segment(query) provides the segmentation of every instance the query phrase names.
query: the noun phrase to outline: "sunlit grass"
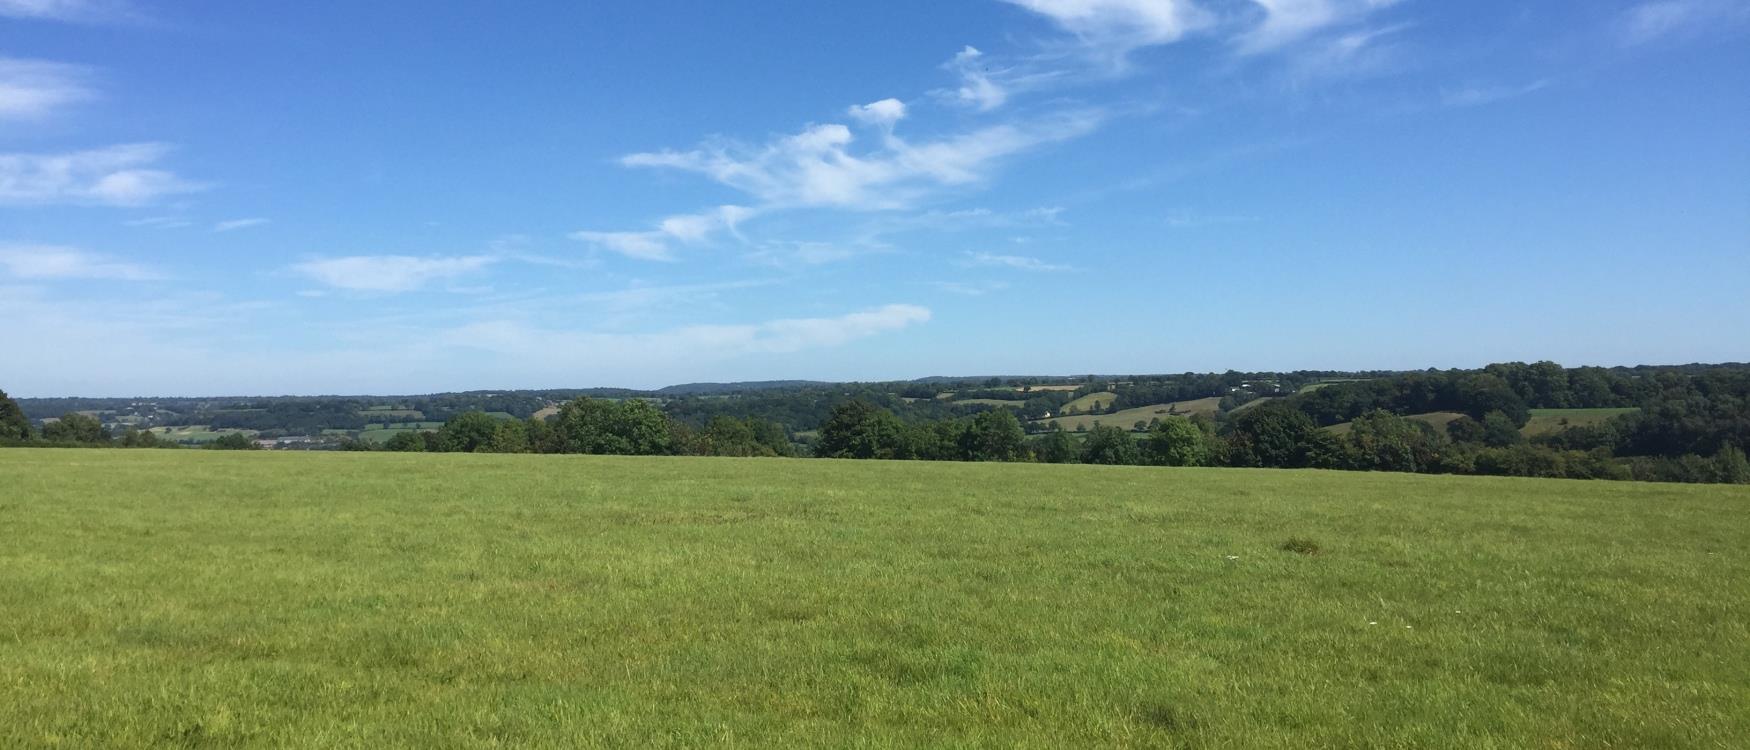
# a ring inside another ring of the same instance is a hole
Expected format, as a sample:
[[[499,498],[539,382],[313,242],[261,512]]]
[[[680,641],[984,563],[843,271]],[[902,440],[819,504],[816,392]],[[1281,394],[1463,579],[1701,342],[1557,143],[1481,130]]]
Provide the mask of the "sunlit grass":
[[[1573,747],[1738,747],[1750,734],[1750,489],[1351,473],[777,460],[0,449],[0,746],[738,746]]]

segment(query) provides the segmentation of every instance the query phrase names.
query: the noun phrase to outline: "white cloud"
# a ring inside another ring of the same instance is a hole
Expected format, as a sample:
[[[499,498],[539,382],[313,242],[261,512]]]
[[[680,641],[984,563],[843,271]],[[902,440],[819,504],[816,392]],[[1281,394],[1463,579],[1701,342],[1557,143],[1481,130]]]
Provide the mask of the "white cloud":
[[[758,213],[753,209],[734,205],[724,205],[706,212],[671,216],[661,220],[656,229],[645,231],[574,231],[570,237],[635,259],[669,261],[675,260],[669,242],[676,241],[688,244],[702,243],[718,232],[736,232],[739,224]]]
[[[125,221],[124,225],[132,227],[145,227],[159,229],[177,229],[192,226],[192,222],[187,219],[171,216],[155,216]]]
[[[371,292],[404,292],[416,290],[434,281],[456,278],[480,271],[498,260],[492,256],[424,257],[385,255],[381,256],[352,256],[311,261],[294,265],[292,270],[330,286],[345,290]]]
[[[835,346],[929,321],[931,313],[927,308],[904,304],[890,305],[830,318],[782,319],[753,324],[688,326],[654,333],[632,334],[564,331],[536,328],[512,321],[496,321],[471,324],[452,330],[441,339],[445,344],[486,350],[516,360],[561,358],[600,363],[621,360],[660,363],[707,360],[756,354],[775,354]]]
[[[1750,21],[1750,4],[1739,0],[1654,0],[1640,3],[1624,11],[1619,21],[1619,33],[1623,43],[1632,46],[1703,32],[1711,27],[1727,26]]]
[[[163,274],[139,265],[118,260],[66,246],[6,244],[0,246],[0,264],[10,276],[22,279],[92,279],[138,281],[158,280],[165,278]]]
[[[86,69],[79,66],[45,61],[0,57],[0,122],[11,120],[33,120],[43,118],[66,106],[94,98],[94,93],[86,83],[89,75]]]
[[[120,205],[142,205],[164,196],[194,192],[204,189],[203,185],[185,180],[169,171],[153,168],[170,150],[169,145],[158,143],[139,143],[61,154],[0,154],[0,204],[45,204],[66,203]]]
[[[1007,101],[1009,94],[1007,87],[995,81],[982,52],[968,44],[946,66],[961,78],[961,85],[954,93],[958,101],[982,111],[989,111],[1000,107]]]
[[[967,184],[983,179],[999,159],[1045,144],[1084,134],[1098,124],[1097,114],[1075,113],[1024,125],[1003,124],[913,145],[896,137],[885,139],[880,147],[854,153],[854,134],[842,124],[811,125],[795,135],[778,138],[762,147],[753,148],[732,144],[715,144],[684,152],[670,151],[632,154],[621,159],[626,166],[676,169],[696,172],[751,195],[772,207],[822,206],[864,210],[900,208],[910,204],[931,188]]]
[[[935,281],[928,284],[933,287],[945,292],[967,296],[982,296],[986,294],[1007,289],[1008,283],[999,281],[981,282],[967,282]]]
[[[966,264],[974,266],[1001,267],[1029,271],[1063,271],[1074,270],[1069,266],[1049,263],[1040,259],[1026,256],[996,254],[984,252],[968,252]]]
[[[854,105],[848,109],[848,113],[851,117],[866,124],[886,127],[890,127],[907,115],[907,107],[905,103],[895,98],[889,98],[863,105]]]
[[[1250,54],[1270,51],[1295,43],[1329,27],[1354,21],[1374,11],[1396,4],[1400,0],[1252,0],[1263,12],[1263,21],[1238,39],[1241,52]]]
[[[1189,0],[1005,0],[1048,18],[1090,46],[1100,47],[1119,55],[1136,48],[1174,42],[1191,32],[1204,28],[1214,21],[1214,16]]]
[[[1485,105],[1534,93],[1549,87],[1552,83],[1547,78],[1520,86],[1469,86],[1442,92],[1442,103],[1450,107],[1469,107]]]
[[[135,17],[131,4],[123,0],[0,0],[0,17],[8,17],[28,19],[88,22],[114,20]]]
[[[267,218],[253,217],[216,222],[211,231],[218,233],[228,232],[267,224],[271,222]]]

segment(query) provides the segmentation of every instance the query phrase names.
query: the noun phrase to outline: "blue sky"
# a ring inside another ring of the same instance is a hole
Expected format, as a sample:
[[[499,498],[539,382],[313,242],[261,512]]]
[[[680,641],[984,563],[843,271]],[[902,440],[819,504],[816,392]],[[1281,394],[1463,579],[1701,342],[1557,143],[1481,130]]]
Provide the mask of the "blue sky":
[[[784,378],[875,380],[949,374],[1412,368],[1540,359],[1604,365],[1750,359],[1750,2],[1743,0],[1504,1],[1344,0],[895,0],[887,2],[161,3],[121,0],[0,0],[0,388],[26,396],[373,393]]]

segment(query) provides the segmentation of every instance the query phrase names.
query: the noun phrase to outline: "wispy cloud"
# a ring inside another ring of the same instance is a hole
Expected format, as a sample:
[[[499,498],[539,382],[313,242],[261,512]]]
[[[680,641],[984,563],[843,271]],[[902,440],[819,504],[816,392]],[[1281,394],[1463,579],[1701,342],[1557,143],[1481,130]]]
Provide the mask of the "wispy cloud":
[[[927,282],[932,287],[944,292],[966,296],[981,296],[1008,288],[1008,283],[1000,281],[970,282],[942,281]]]
[[[311,261],[293,265],[292,270],[328,286],[349,291],[372,292],[405,292],[417,290],[435,281],[454,279],[481,271],[499,259],[491,256],[425,257],[396,255],[342,257]]]
[[[20,279],[85,279],[139,281],[160,280],[164,275],[147,267],[70,247],[49,245],[0,244],[0,264],[10,276]]]
[[[986,63],[984,53],[968,44],[946,66],[960,77],[961,83],[953,95],[960,103],[972,106],[981,111],[990,111],[1003,105],[1008,99],[1008,87],[994,80],[1002,71],[992,71]]]
[[[1047,18],[1091,48],[1106,54],[1115,62],[1121,64],[1124,56],[1134,49],[1174,42],[1188,34],[1213,24],[1216,16],[1189,0],[1004,0]]]
[[[757,213],[752,209],[734,205],[725,205],[706,212],[670,216],[660,221],[655,229],[643,231],[574,231],[570,237],[631,258],[646,260],[669,261],[675,260],[671,246],[672,242],[700,244],[719,232],[735,232],[738,224]]]
[[[1634,5],[1623,12],[1618,22],[1618,32],[1623,45],[1634,46],[1701,33],[1709,29],[1742,24],[1750,21],[1750,4],[1737,0],[1654,0]]]
[[[1053,272],[1074,270],[1071,266],[1050,263],[1037,258],[1026,256],[997,254],[985,252],[967,252],[965,264],[970,266],[997,267],[1039,272]]]
[[[205,189],[204,185],[184,179],[167,170],[154,168],[172,149],[163,143],[139,143],[61,154],[0,154],[0,204],[55,204],[60,203],[122,205],[142,205],[165,196],[195,192]]]
[[[908,206],[933,189],[979,182],[1005,157],[1089,132],[1101,121],[1098,112],[1084,111],[1062,114],[1033,122],[998,125],[912,144],[897,137],[885,138],[878,147],[859,151],[852,130],[841,123],[812,125],[794,135],[786,136],[756,148],[733,143],[711,144],[689,151],[667,151],[632,154],[621,159],[625,166],[674,169],[695,172],[752,196],[768,207],[832,207],[856,210],[892,209]]]
[[[218,233],[229,232],[269,224],[270,220],[266,218],[252,217],[217,222],[212,228],[213,232]]]
[[[583,357],[596,362],[610,362],[619,359],[666,362],[720,358],[754,354],[778,354],[833,346],[927,322],[932,317],[929,309],[910,304],[893,304],[831,318],[778,319],[756,324],[691,326],[645,334],[578,332],[537,328],[512,321],[479,322],[452,330],[442,339],[445,344],[481,349],[519,360]]]
[[[1260,22],[1237,39],[1238,47],[1243,53],[1252,54],[1275,50],[1307,38],[1327,28],[1355,21],[1375,11],[1397,4],[1398,0],[1252,0],[1264,14]]]
[[[170,216],[153,216],[129,220],[122,223],[131,227],[142,227],[158,229],[178,229],[192,226],[193,222],[185,218]]]
[[[0,0],[0,17],[6,17],[26,19],[80,22],[98,22],[122,20],[137,18],[138,14],[131,3],[124,0]]]
[[[1466,86],[1442,92],[1442,103],[1450,107],[1468,107],[1481,106],[1530,94],[1547,88],[1553,83],[1548,79],[1543,79],[1527,84],[1516,86],[1488,86],[1476,85]]]
[[[95,98],[95,93],[89,85],[90,72],[83,67],[47,61],[0,57],[0,122],[11,120],[34,120],[48,117],[64,107]]]

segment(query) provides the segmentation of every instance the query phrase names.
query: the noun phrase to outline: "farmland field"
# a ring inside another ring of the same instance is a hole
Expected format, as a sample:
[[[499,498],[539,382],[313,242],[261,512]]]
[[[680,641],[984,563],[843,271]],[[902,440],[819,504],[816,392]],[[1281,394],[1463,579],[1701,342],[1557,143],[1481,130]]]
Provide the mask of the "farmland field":
[[[227,434],[240,433],[250,436],[258,434],[255,430],[232,429],[212,430],[208,425],[191,425],[187,426],[155,427],[148,430],[161,439],[179,443],[202,444],[214,441]]]
[[[1091,409],[1103,409],[1108,407],[1116,397],[1116,393],[1109,391],[1104,391],[1089,394],[1079,397],[1068,402],[1064,405],[1063,410],[1073,409],[1079,412],[1085,412]]]
[[[742,746],[1730,748],[1750,734],[1750,488],[1349,473],[814,460],[0,449],[0,747],[191,746]]]
[[[1107,414],[1059,416],[1046,420],[1035,420],[1042,423],[1057,422],[1064,430],[1075,431],[1078,427],[1091,429],[1096,423],[1130,430],[1137,421],[1146,422],[1171,415],[1188,417],[1199,412],[1213,417],[1219,408],[1220,397],[1212,397],[1201,399],[1137,407]]]
[[[1521,431],[1528,436],[1557,432],[1571,427],[1599,425],[1617,416],[1638,411],[1636,408],[1593,408],[1589,409],[1531,409],[1531,418]]]

